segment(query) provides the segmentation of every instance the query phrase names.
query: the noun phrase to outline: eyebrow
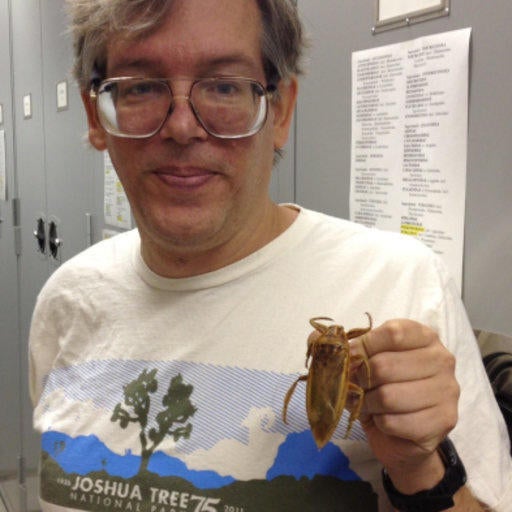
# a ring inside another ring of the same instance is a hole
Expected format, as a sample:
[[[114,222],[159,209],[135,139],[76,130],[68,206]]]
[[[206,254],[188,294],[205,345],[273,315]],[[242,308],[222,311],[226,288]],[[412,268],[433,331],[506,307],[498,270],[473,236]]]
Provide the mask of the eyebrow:
[[[137,59],[128,58],[117,61],[114,67],[106,66],[110,73],[117,75],[121,72],[126,75],[126,70],[151,69],[157,67],[159,61],[155,61],[149,58],[143,58]]]
[[[216,70],[224,67],[233,66],[239,66],[244,68],[250,72],[256,72],[259,67],[259,63],[248,57],[244,54],[229,54],[231,55],[222,56],[215,58],[211,59],[207,59],[205,67],[210,70]]]
[[[226,67],[235,66],[242,70],[236,73],[247,73],[251,74],[259,71],[259,63],[242,53],[235,53],[216,57],[204,57],[193,66],[197,69],[191,73],[195,76],[209,76]],[[112,75],[119,75],[120,72],[124,74],[134,72],[140,73],[141,71],[146,72],[156,71],[162,68],[161,60],[150,57],[133,58],[129,57],[120,59],[109,71]]]

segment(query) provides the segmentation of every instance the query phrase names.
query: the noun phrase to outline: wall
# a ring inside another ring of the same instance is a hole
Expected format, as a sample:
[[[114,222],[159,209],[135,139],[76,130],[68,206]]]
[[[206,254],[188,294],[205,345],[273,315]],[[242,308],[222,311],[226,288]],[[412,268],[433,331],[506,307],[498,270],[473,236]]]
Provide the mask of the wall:
[[[512,240],[510,224],[512,205],[509,195],[512,190],[512,104],[510,63],[512,3],[508,0],[452,0],[450,16],[374,35],[371,30],[374,19],[374,1],[346,0],[299,0],[298,5],[304,16],[313,41],[309,72],[303,81],[297,115],[296,154],[296,198],[299,203],[342,217],[349,216],[350,155],[351,139],[351,52],[471,26],[469,127],[464,271],[463,276],[463,298],[474,328],[512,335]]]

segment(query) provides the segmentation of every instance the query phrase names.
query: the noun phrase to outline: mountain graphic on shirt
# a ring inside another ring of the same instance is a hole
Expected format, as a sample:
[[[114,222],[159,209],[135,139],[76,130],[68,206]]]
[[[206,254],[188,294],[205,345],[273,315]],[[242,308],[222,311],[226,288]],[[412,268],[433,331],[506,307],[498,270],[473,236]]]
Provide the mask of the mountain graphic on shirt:
[[[213,469],[219,467],[217,459],[209,462],[205,456],[199,457],[201,470],[190,469],[185,462],[158,449],[164,439],[169,436],[176,442],[187,443],[193,429],[191,419],[198,409],[192,401],[194,386],[185,382],[181,373],[174,374],[169,381],[165,395],[158,400],[155,395],[159,387],[157,368],[144,368],[136,377],[123,386],[123,399],[115,405],[110,421],[119,425],[122,431],[133,425],[139,430],[140,456],[135,455],[129,450],[122,455],[115,453],[95,435],[84,435],[72,438],[62,433],[48,432],[43,435],[43,450],[58,463],[65,472],[85,475],[97,471],[103,471],[112,476],[132,478],[138,474],[147,472],[163,476],[178,476],[191,483],[197,488],[218,488],[236,482],[236,475],[230,475],[228,470],[221,475]],[[350,470],[348,459],[337,446],[330,444],[318,451],[309,430],[304,432],[288,434],[277,449],[277,455],[264,478],[269,481],[280,476],[291,476],[297,479],[304,477],[311,479],[317,476],[330,476],[345,481],[359,480],[357,475]],[[155,409],[155,422],[150,422],[151,408]],[[260,472],[262,478],[266,467],[261,467]],[[205,469],[204,464],[210,464],[210,468]]]
[[[110,476],[126,478],[132,478],[140,471],[141,457],[128,451],[122,455],[113,452],[96,436],[92,435],[73,438],[63,433],[49,431],[42,435],[42,450],[57,463],[65,473],[84,476],[94,472],[104,471]],[[272,480],[281,476],[291,476],[298,480],[304,477],[311,479],[317,476],[327,476],[346,481],[361,480],[349,467],[349,460],[337,446],[328,443],[322,450],[318,450],[309,431],[289,434],[280,447],[273,465],[266,474],[266,480]],[[151,458],[147,470],[160,476],[178,476],[190,482],[197,488],[219,488],[233,483],[236,479],[231,476],[223,476],[214,471],[198,470],[189,469],[184,462],[159,450]]]
[[[238,512],[260,512],[264,510],[323,512],[342,510],[377,512],[377,496],[369,482],[365,482],[351,469],[349,460],[339,447],[330,442],[319,451],[309,429],[299,432],[282,434],[273,431],[275,414],[266,399],[258,410],[251,402],[251,409],[242,414],[246,419],[239,423],[248,433],[247,438],[224,428],[218,428],[216,442],[205,448],[209,435],[208,425],[194,414],[200,409],[210,411],[204,417],[215,416],[216,410],[211,410],[207,394],[192,396],[196,379],[184,380],[181,372],[157,378],[157,369],[142,368],[136,377],[122,386],[122,395],[113,402],[113,413],[107,418],[121,430],[110,430],[119,434],[108,441],[92,434],[73,437],[56,429],[42,433],[42,454],[40,468],[40,492],[43,500],[69,509],[103,512],[127,511],[142,512],[221,512],[227,510]],[[269,458],[260,459],[255,447],[273,447]],[[171,446],[172,453],[181,446],[187,448],[182,455],[174,456],[163,450],[163,446]],[[225,454],[236,460],[234,465],[226,464]],[[191,435],[198,425],[196,438],[203,441],[198,443]],[[158,380],[168,383],[165,387],[158,386]],[[222,425],[230,425],[223,418]],[[124,431],[131,431],[131,439]]]
[[[141,471],[141,457],[128,451],[123,455],[114,453],[94,435],[73,437],[57,432],[46,432],[42,437],[41,482],[41,496],[43,500],[76,510],[114,512],[121,509],[142,512],[169,512],[173,510],[196,510],[207,511],[236,510],[246,512],[258,512],[265,510],[323,512],[343,510],[371,512],[378,512],[377,496],[370,483],[362,481],[349,467],[348,458],[332,443],[318,451],[309,431],[289,435],[279,448],[275,461],[266,474],[266,478],[240,481],[231,476],[224,476],[212,471],[190,469],[180,460],[160,451],[153,454],[146,469]],[[172,502],[189,503],[191,508],[174,508],[170,506]],[[190,500],[199,500],[203,505],[195,509]],[[337,456],[327,466],[324,460],[330,459],[334,452]]]

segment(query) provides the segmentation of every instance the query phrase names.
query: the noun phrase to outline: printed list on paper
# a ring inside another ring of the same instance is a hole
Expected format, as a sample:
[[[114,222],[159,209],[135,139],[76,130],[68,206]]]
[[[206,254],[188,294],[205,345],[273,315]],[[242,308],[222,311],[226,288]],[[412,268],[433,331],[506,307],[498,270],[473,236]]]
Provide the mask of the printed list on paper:
[[[468,98],[468,67],[470,28],[426,37],[402,43],[356,52],[352,55],[352,128],[350,216],[352,220],[373,227],[400,232],[417,237],[443,257],[452,275],[461,289],[467,152]]]

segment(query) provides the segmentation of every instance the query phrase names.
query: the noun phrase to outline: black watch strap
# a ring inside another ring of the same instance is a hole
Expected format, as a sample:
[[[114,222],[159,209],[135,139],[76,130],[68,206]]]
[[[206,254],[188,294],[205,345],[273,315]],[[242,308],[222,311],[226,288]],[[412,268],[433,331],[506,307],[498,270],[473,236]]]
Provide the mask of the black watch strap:
[[[410,495],[406,495],[399,492],[394,486],[386,471],[382,472],[384,488],[393,506],[400,512],[439,512],[454,506],[453,497],[457,490],[464,485],[467,479],[465,469],[452,442],[447,438],[439,445],[438,450],[445,465],[445,474],[442,480],[433,488]]]

